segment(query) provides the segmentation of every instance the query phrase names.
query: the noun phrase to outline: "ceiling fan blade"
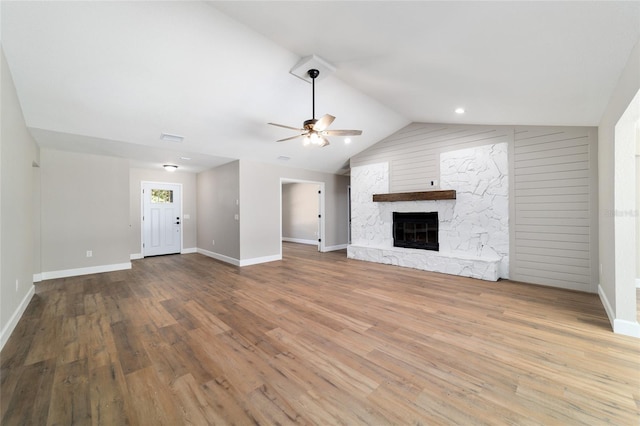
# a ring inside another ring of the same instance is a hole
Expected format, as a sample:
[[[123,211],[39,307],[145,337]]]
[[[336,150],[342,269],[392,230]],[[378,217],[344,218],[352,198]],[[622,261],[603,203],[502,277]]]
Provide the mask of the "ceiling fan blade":
[[[306,129],[303,129],[295,127],[279,124],[270,122],[269,125],[271,125],[284,128],[290,129],[292,130],[303,131]]]
[[[286,138],[275,141],[277,142],[282,142],[294,139],[308,135],[306,134],[308,133],[305,133],[291,137]]]
[[[329,140],[326,138],[322,136],[320,136],[322,141],[319,146],[322,147],[324,147],[330,144]]]
[[[313,129],[314,130],[320,132],[325,130],[335,119],[335,117],[328,114],[327,114],[322,117],[314,124]]]
[[[355,136],[360,135],[362,134],[362,130],[326,130],[321,132],[322,135],[333,136]]]

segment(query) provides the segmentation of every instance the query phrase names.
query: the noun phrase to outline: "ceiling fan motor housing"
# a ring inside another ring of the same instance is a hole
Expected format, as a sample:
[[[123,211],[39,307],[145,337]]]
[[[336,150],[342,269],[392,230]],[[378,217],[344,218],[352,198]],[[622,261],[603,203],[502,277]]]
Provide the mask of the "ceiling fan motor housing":
[[[305,120],[303,126],[305,130],[309,130],[309,131],[313,130],[315,124],[318,120],[314,118],[314,119]]]

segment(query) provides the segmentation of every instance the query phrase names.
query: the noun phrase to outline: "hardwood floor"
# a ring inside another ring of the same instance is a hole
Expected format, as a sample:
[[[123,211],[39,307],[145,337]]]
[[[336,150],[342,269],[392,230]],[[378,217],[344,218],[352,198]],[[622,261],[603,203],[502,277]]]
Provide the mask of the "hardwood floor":
[[[613,334],[597,295],[502,281],[493,283],[346,259],[345,251],[322,254],[307,246],[286,243],[284,261],[237,268],[197,254],[157,257],[134,261],[132,270],[47,281],[37,285],[34,298],[1,354],[1,413],[2,425],[89,424],[103,425],[260,424],[378,425],[403,424],[636,425],[640,423],[640,339]]]

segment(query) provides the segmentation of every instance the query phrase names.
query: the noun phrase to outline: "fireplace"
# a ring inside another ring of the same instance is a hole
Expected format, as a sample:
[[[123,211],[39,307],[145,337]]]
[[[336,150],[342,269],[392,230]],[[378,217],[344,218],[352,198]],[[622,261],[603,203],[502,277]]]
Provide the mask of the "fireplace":
[[[438,234],[438,212],[415,212],[407,213],[393,212],[393,238],[395,247],[400,247],[429,250],[439,251]]]

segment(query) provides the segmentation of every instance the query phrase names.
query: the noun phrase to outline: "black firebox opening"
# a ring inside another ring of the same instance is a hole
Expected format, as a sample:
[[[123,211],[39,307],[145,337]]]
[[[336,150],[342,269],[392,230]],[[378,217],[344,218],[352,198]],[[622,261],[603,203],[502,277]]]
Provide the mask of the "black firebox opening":
[[[394,247],[401,247],[439,251],[438,234],[438,212],[417,212],[407,213],[393,212],[393,231]]]

